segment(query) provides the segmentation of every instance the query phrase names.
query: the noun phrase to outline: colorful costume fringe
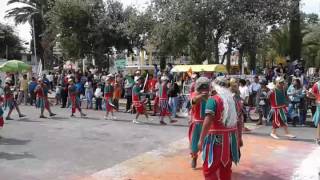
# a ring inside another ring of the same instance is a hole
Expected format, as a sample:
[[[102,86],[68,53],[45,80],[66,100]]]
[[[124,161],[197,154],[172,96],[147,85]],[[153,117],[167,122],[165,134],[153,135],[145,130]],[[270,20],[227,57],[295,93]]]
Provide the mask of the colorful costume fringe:
[[[112,98],[114,89],[112,85],[106,85],[104,90],[105,98],[106,111],[109,112],[111,112],[114,108],[112,101]]]
[[[75,113],[77,108],[80,110],[80,99],[77,95],[77,91],[75,85],[70,85],[68,89],[69,93],[69,102],[71,102],[72,108],[72,114],[74,114]]]
[[[0,128],[3,128],[4,124],[4,118],[3,117],[4,111],[2,107],[2,105],[1,105],[0,106]],[[0,104],[2,104],[2,103],[4,100],[1,96],[0,98]]]
[[[193,104],[191,111],[192,121],[189,127],[189,133],[188,133],[191,155],[193,158],[197,157],[198,151],[198,143],[199,141],[205,115],[205,111],[206,101],[202,100],[196,104]],[[191,101],[196,96],[198,95],[195,92],[191,94]]]
[[[167,84],[162,84],[159,88],[159,100],[160,112],[160,116],[165,116],[170,115],[168,99],[167,88]]]
[[[42,86],[38,87],[38,89],[36,93],[37,97],[36,103],[36,107],[38,108],[45,109],[43,108],[49,109],[49,103],[47,95],[48,93],[48,89],[44,87],[40,87]]]
[[[138,85],[134,85],[132,92],[132,100],[133,104],[136,109],[137,112],[141,114],[143,114],[145,110],[144,107],[144,102],[142,102],[140,97],[141,95],[140,91],[141,91],[140,87]]]
[[[313,121],[316,127],[318,127],[320,122],[320,81],[316,82],[318,83],[315,83],[312,89],[313,93],[316,97],[316,106],[317,104],[315,115],[314,113]]]
[[[222,121],[222,117],[224,109],[223,101],[219,95],[214,96],[209,98],[207,102],[206,109],[206,113],[213,115],[213,121],[207,136],[205,137],[203,145],[203,155],[202,157],[204,161],[203,170],[206,179],[214,179],[231,180],[231,176],[232,170],[231,171],[232,162],[238,164],[240,160],[240,151],[239,146],[240,142],[238,136],[239,130],[237,127],[229,128],[225,127]]]
[[[272,121],[273,128],[279,128],[285,126],[286,126],[287,120],[287,99],[285,95],[285,91],[276,89],[271,92],[270,97],[271,109],[268,118],[269,121]]]

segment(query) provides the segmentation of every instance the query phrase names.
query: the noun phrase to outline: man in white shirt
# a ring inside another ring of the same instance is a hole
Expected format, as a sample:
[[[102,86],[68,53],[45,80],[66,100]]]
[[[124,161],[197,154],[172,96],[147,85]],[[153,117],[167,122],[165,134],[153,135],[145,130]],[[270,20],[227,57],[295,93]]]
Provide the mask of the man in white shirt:
[[[53,88],[53,76],[51,72],[49,72],[49,74],[45,77],[48,79],[50,86],[49,88],[52,90]]]
[[[249,97],[250,93],[249,95],[249,89],[246,85],[246,81],[242,79],[239,81],[239,83],[240,87],[239,85],[240,96],[242,100],[243,100],[245,105],[248,104]]]
[[[255,107],[256,103],[256,96],[260,89],[261,89],[261,85],[259,83],[259,78],[260,77],[256,76],[255,75],[254,80],[251,84],[249,90],[250,95],[249,99],[249,103],[250,105],[254,105]]]

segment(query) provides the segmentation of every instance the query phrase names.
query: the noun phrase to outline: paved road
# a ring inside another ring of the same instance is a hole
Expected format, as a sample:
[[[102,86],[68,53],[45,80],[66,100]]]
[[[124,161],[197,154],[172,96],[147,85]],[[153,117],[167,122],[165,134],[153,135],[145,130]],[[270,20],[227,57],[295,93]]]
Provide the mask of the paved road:
[[[1,137],[0,142],[0,180],[50,180],[109,179],[163,179],[202,179],[201,171],[191,171],[189,167],[188,145],[186,140],[187,126],[187,119],[181,119],[177,125],[159,126],[157,120],[143,124],[137,125],[131,123],[133,116],[129,114],[119,113],[117,121],[111,121],[103,120],[104,113],[100,111],[87,111],[89,117],[85,119],[69,117],[70,110],[56,107],[54,109],[59,115],[52,119],[39,119],[39,111],[32,107],[21,107],[28,118],[6,122],[5,127],[0,132]],[[289,178],[301,164],[316,147],[313,142],[314,128],[291,128],[294,134],[298,135],[298,139],[294,141],[283,140],[275,141],[268,136],[271,127],[257,127],[251,124],[247,126],[255,129],[251,134],[245,136],[245,147],[243,151],[243,159],[239,167],[235,168],[234,179],[271,179],[282,174]],[[270,156],[275,156],[276,160],[271,160]],[[285,164],[279,162],[287,160]],[[280,171],[273,170],[280,167]]]
[[[60,115],[52,119],[39,119],[39,111],[31,107],[21,107],[28,118],[6,122],[5,127],[0,132],[2,139],[0,139],[0,180],[54,180],[67,179],[77,176],[84,176],[112,166],[118,163],[142,153],[164,146],[169,143],[182,138],[186,135],[187,130],[186,121],[182,119],[179,123],[173,126],[159,126],[157,121],[145,123],[147,124],[136,125],[131,123],[133,116],[128,114],[118,114],[119,120],[115,121],[111,121],[103,120],[104,112],[92,111],[88,111],[88,118],[85,119],[69,117],[69,110],[56,107],[53,111]]]

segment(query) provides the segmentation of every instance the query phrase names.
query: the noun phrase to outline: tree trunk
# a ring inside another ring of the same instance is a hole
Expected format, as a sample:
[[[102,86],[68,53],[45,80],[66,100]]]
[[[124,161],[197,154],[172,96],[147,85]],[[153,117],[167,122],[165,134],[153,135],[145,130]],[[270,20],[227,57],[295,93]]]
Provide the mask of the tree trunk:
[[[243,44],[239,49],[239,60],[238,60],[240,72],[239,74],[242,74],[243,58],[244,48]]]
[[[213,40],[213,46],[214,58],[214,62],[215,64],[219,64],[219,40],[220,38],[217,34],[217,38],[216,36]]]
[[[249,54],[249,68],[251,72],[255,70],[256,68],[256,56],[257,52],[256,47],[251,47],[253,48],[250,48],[248,52]]]
[[[294,9],[293,9],[290,21],[290,61],[292,62],[296,60],[300,60],[301,59],[302,41],[301,29],[300,22],[300,5],[299,0],[293,0],[294,5]]]
[[[231,67],[231,58],[232,48],[232,44],[233,38],[231,37],[229,37],[229,41],[227,47],[227,67],[226,65],[228,73],[230,73]]]

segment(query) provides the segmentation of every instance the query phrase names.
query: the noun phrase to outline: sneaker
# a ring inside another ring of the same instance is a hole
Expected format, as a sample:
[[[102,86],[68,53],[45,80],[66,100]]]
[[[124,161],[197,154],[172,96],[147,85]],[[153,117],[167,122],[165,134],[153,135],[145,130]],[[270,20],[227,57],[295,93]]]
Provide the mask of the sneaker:
[[[15,120],[10,117],[6,117],[5,120]]]
[[[176,120],[171,120],[170,123],[175,123],[179,121]]]
[[[160,124],[162,125],[166,125],[168,124],[163,121],[160,121]]]
[[[196,168],[197,164],[197,158],[192,158],[191,164],[191,168],[194,169]]]
[[[50,116],[50,117],[55,116],[57,115],[55,113],[51,113]]]
[[[42,115],[40,115],[40,118],[44,119],[47,118],[46,116]]]
[[[135,124],[139,124],[140,122],[136,120],[131,121]]]
[[[82,112],[81,117],[86,117],[87,115],[83,113]]]
[[[109,120],[109,117],[108,116],[104,116],[104,118],[105,120]]]
[[[113,120],[117,120],[117,117],[113,116],[112,117]]]
[[[20,114],[19,116],[20,118],[25,117],[26,117],[26,115]]]
[[[75,117],[75,115],[73,114],[69,117]]]
[[[285,136],[289,138],[289,139],[293,139],[297,137],[296,136],[291,134],[286,134]]]
[[[275,134],[271,133],[270,136],[275,139],[281,139]]]

